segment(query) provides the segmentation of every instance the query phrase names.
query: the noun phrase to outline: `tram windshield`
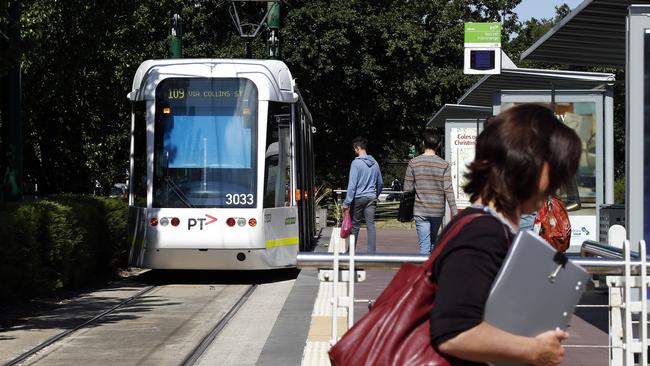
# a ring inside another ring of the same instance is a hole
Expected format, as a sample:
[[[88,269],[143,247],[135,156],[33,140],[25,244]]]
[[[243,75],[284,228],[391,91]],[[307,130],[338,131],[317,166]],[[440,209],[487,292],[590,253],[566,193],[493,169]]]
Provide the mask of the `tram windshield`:
[[[244,79],[173,78],[162,81],[156,89],[156,111],[154,137],[154,207],[256,207],[257,178],[256,171],[257,131],[257,89],[251,81]]]

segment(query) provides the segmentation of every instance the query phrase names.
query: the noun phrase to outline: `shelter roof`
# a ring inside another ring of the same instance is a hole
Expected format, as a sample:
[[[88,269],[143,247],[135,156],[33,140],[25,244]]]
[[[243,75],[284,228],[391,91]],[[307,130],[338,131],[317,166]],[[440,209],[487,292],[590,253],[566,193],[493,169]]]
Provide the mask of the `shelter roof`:
[[[489,107],[493,105],[493,97],[502,90],[549,90],[553,89],[576,90],[603,90],[615,81],[615,75],[610,73],[602,73],[559,70],[515,68],[511,69],[502,69],[501,74],[485,75],[476,83],[458,100],[458,104]]]
[[[427,123],[427,127],[443,127],[447,119],[483,119],[492,116],[492,108],[490,107],[470,105],[446,104],[441,107]]]
[[[525,59],[548,63],[587,66],[625,67],[626,30],[626,17],[628,13],[628,8],[630,4],[650,5],[650,0],[585,0],[527,50],[522,53],[521,59]]]

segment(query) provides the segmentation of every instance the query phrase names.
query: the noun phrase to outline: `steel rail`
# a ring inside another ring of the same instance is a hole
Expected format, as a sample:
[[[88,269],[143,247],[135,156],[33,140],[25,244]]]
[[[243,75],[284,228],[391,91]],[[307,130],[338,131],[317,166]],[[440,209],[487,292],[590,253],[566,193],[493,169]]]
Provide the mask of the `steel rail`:
[[[190,366],[195,365],[200,358],[223,330],[228,323],[240,309],[249,298],[258,285],[256,284],[250,286],[218,323],[208,332],[194,349],[189,353],[181,364],[184,366]]]
[[[158,286],[149,286],[128,298],[88,320],[75,327],[60,333],[50,338],[3,365],[6,366],[13,366],[22,362],[49,346],[57,342],[73,333],[110,314],[116,310],[126,305],[139,297],[141,297]]]

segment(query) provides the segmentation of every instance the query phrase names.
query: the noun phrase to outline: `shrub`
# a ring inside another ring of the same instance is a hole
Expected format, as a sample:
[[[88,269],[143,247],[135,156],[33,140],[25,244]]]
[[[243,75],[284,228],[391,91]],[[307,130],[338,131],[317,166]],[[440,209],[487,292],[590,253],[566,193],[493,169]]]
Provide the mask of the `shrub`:
[[[99,279],[104,279],[115,273],[116,268],[124,266],[126,262],[127,205],[118,199],[75,195],[59,195],[33,201],[0,204],[0,285],[0,300],[18,300],[50,292],[62,288],[72,288],[85,285]]]
[[[614,188],[614,199],[615,203],[622,204],[626,203],[625,202],[625,196],[626,192],[625,183],[625,179],[620,179],[615,181]]]

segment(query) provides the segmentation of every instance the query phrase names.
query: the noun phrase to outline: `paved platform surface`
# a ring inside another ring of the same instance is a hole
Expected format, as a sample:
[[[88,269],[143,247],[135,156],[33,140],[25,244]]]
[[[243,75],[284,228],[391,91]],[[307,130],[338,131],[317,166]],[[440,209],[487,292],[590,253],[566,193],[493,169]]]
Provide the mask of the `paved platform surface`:
[[[51,364],[109,364],[119,365],[142,364],[178,364],[178,355],[183,355],[229,305],[223,302],[231,298],[226,292],[241,291],[241,284],[258,283],[260,274],[251,273],[233,279],[231,273],[205,273],[200,276],[190,275],[183,277],[174,276],[144,281],[162,286],[156,291],[60,344],[49,355],[32,358],[28,363]],[[264,279],[199,361],[200,365],[328,365],[327,352],[331,335],[331,283],[320,282],[316,270],[295,271],[291,270],[278,273],[264,273]],[[0,365],[62,330],[69,329],[141,290],[144,284],[128,282],[81,295],[55,311],[32,318],[9,329],[0,329]],[[605,346],[608,342],[608,308],[579,308],[571,323],[565,365],[604,366],[608,364],[608,349],[575,346]],[[418,249],[416,233],[413,229],[378,229],[377,251],[396,253],[416,253]],[[375,299],[395,274],[395,270],[368,270],[366,282],[356,284],[355,295],[356,299]],[[580,302],[584,304],[607,304],[607,294],[603,292],[588,292]],[[329,251],[333,229],[326,227],[315,251]],[[340,308],[336,314],[340,336],[346,329],[346,312]],[[367,303],[356,303],[355,320],[368,312]],[[362,229],[358,243],[358,252],[366,251],[366,233]],[[224,292],[216,296],[216,290],[221,288]],[[344,283],[339,289],[346,292]]]
[[[326,353],[329,346],[328,339],[331,332],[331,309],[326,317],[321,314],[323,305],[319,299],[319,291],[327,291],[319,281],[317,271],[313,270],[302,270],[291,291],[257,362],[258,365],[328,365]],[[579,308],[573,317],[569,327],[570,339],[565,342],[566,352],[565,365],[608,366],[609,351],[605,348],[599,348],[608,344],[608,308]],[[418,249],[416,233],[414,229],[379,229],[377,235],[377,252],[417,253]],[[391,270],[367,270],[367,280],[355,286],[355,299],[374,299],[379,295],[397,271]],[[592,292],[585,293],[580,304],[607,305],[607,292]],[[315,251],[327,251],[332,228],[327,228]],[[368,312],[367,304],[357,303],[355,307],[355,320]],[[357,252],[366,252],[366,235],[363,229],[359,236]],[[345,312],[339,312],[339,329],[345,330]]]

